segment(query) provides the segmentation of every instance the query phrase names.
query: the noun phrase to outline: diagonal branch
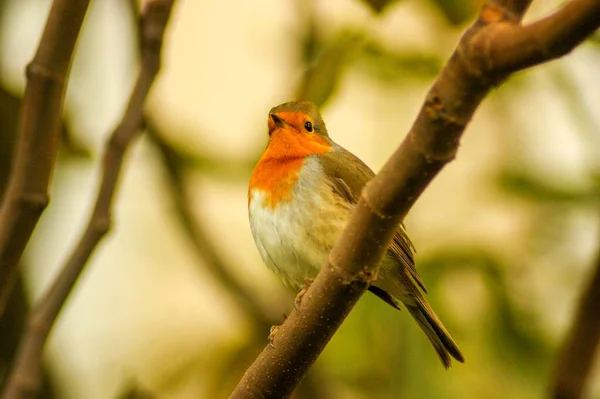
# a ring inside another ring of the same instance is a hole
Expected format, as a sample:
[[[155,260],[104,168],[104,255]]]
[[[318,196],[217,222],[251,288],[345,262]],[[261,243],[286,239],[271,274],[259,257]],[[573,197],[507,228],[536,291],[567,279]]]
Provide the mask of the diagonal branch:
[[[2,396],[3,399],[16,399],[34,397],[39,387],[40,379],[40,366],[44,347],[48,336],[62,308],[89,258],[110,227],[111,209],[120,171],[127,149],[140,130],[145,99],[160,68],[160,55],[165,27],[169,18],[174,0],[150,0],[146,5],[142,15],[141,25],[142,33],[142,57],[139,75],[122,120],[112,134],[106,146],[103,162],[103,175],[94,208],[82,237],[50,288],[38,301],[29,315],[26,329],[22,338],[15,362]]]
[[[498,24],[498,28],[503,33],[491,38],[489,50],[494,53],[489,55],[494,61],[494,69],[499,72],[509,73],[560,57],[567,54],[597,29],[600,12],[598,5],[598,0],[579,0],[569,2],[556,12],[549,16],[527,26],[521,27],[513,25],[509,28]],[[492,31],[492,35],[497,34]]]
[[[600,18],[595,18],[594,23],[587,23],[589,14],[597,15],[600,10],[600,1],[573,0],[556,14],[565,19],[580,18],[585,28],[569,22],[570,30],[555,22],[552,34],[534,24],[524,27],[518,24],[530,1],[508,1],[487,2],[476,22],[468,29],[428,94],[417,118],[407,136],[376,177],[367,184],[348,224],[330,255],[329,260],[304,296],[298,311],[294,311],[282,325],[273,342],[273,347],[267,346],[247,371],[230,397],[235,398],[287,398],[318,356],[351,309],[377,275],[379,262],[382,258],[398,225],[421,194],[441,169],[455,157],[463,131],[480,103],[491,89],[520,68],[554,58],[558,54],[546,51],[555,42],[565,41],[572,48],[561,49],[565,54],[600,25]],[[520,31],[526,39],[513,49],[514,54],[509,57],[495,50],[506,47],[505,41],[514,39]]]
[[[36,54],[26,70],[27,84],[20,112],[19,121],[18,141],[8,186],[0,208],[0,315],[2,314],[17,276],[17,265],[39,219],[49,200],[48,187],[57,155],[64,94],[73,51],[89,4],[89,0],[76,1],[62,0],[54,0]]]
[[[570,331],[566,337],[560,352],[553,376],[553,382],[551,397],[557,399],[574,399],[583,397],[587,382],[593,366],[595,356],[600,348],[600,319],[599,315],[600,297],[600,249],[599,247],[595,268],[585,291],[582,296]]]

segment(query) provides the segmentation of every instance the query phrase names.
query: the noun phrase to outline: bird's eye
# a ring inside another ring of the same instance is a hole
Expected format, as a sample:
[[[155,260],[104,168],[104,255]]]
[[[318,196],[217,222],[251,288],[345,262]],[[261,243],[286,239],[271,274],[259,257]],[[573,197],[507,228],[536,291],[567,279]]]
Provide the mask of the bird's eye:
[[[312,132],[313,130],[313,126],[311,122],[310,121],[306,121],[308,122],[305,122],[304,126],[305,128],[308,132]]]

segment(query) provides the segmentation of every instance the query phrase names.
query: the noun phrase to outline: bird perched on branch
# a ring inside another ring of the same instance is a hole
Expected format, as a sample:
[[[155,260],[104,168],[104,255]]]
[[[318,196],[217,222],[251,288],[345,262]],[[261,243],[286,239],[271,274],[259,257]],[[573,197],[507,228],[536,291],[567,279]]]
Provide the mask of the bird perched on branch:
[[[325,125],[315,105],[309,102],[290,102],[271,108],[268,117],[269,142],[250,179],[248,198],[250,224],[255,243],[263,260],[287,285],[297,288],[303,285],[306,278],[314,278],[327,259],[329,253],[340,236],[365,185],[374,175],[373,171],[357,157],[334,142],[329,136]],[[451,365],[451,357],[464,363],[462,353],[421,292],[426,290],[414,264],[413,247],[402,226],[399,226],[382,262],[378,277],[368,290],[399,310],[402,302],[431,342],[446,369]]]

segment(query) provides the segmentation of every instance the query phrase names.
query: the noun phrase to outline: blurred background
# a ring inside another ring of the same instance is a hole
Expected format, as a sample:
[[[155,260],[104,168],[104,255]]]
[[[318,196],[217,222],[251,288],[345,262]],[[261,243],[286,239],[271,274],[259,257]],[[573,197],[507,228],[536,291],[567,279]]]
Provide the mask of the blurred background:
[[[267,342],[268,326],[280,323],[293,304],[293,295],[264,267],[254,246],[247,220],[247,184],[252,168],[266,144],[266,117],[270,107],[295,98],[310,98],[320,106],[332,138],[378,170],[407,133],[428,89],[466,27],[473,21],[483,1],[354,0],[208,1],[178,0],[167,34],[162,71],[146,106],[147,130],[128,155],[116,202],[113,229],[93,257],[58,322],[47,346],[45,398],[225,398]],[[436,178],[406,218],[407,229],[417,249],[417,267],[429,291],[428,298],[468,359],[445,372],[426,338],[406,312],[398,312],[368,293],[362,298],[295,394],[296,398],[541,398],[547,394],[557,350],[569,327],[578,298],[597,262],[600,237],[600,36],[598,32],[567,58],[518,74],[488,97],[467,129],[458,157]],[[121,117],[136,75],[139,62],[136,1],[92,0],[77,47],[66,98],[62,147],[51,187],[51,199],[22,260],[22,285],[12,299],[11,311],[0,323],[0,380],[5,375],[27,307],[47,287],[79,237],[95,199],[104,142]],[[24,67],[33,57],[51,2],[47,0],[0,0],[0,184],[6,184],[20,100],[25,86]],[[526,20],[538,19],[558,6],[560,1],[536,0]],[[600,398],[600,366],[597,362],[589,397]]]

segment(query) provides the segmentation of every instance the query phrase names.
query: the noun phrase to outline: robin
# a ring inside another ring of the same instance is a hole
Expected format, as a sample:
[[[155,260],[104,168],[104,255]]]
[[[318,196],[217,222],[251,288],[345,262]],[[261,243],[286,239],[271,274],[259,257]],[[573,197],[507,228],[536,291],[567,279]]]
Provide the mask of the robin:
[[[357,157],[336,143],[330,138],[321,116],[313,102],[287,102],[271,109],[268,116],[269,142],[251,176],[248,193],[249,218],[253,238],[263,260],[289,287],[298,288],[308,279],[315,277],[341,234],[366,183],[374,177],[374,172]],[[413,252],[414,248],[402,226],[399,226],[382,262],[377,280],[369,287],[370,291],[395,308],[400,310],[400,302],[405,306],[429,339],[446,369],[451,365],[451,357],[463,363],[464,358],[456,344],[423,295],[426,289],[415,267]]]

